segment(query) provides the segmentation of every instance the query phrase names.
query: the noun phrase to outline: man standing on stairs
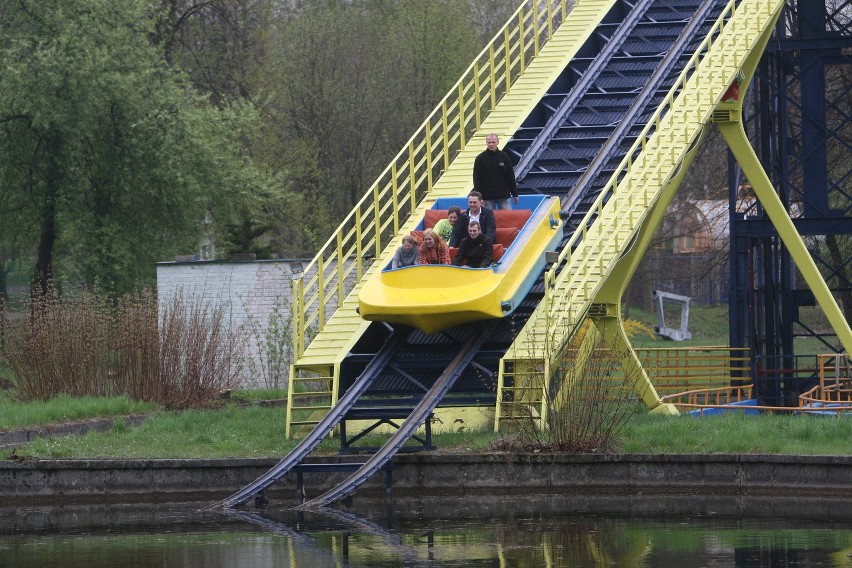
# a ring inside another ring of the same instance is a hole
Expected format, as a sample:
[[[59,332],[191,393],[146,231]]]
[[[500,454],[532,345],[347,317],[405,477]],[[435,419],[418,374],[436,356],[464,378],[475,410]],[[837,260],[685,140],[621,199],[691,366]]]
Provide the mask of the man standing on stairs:
[[[518,204],[518,191],[512,164],[510,156],[498,148],[499,140],[497,134],[491,133],[486,136],[486,144],[487,148],[476,157],[473,169],[473,178],[474,190],[481,193],[488,207],[495,210],[502,209],[507,210],[512,209],[512,202]]]

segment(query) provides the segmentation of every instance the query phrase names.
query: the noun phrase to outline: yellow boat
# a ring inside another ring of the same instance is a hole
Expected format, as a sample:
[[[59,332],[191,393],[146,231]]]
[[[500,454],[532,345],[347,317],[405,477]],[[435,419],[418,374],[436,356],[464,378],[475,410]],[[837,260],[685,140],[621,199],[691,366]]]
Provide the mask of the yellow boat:
[[[498,229],[493,264],[486,268],[459,267],[450,265],[418,265],[391,269],[389,258],[384,268],[374,274],[364,285],[359,294],[359,313],[365,320],[390,322],[411,326],[431,334],[451,327],[478,320],[506,317],[514,311],[526,295],[545,265],[545,251],[556,249],[562,237],[559,198],[550,196],[531,195],[522,197],[511,211],[494,211]],[[431,228],[438,219],[446,217],[446,210],[454,204],[466,210],[467,197],[437,199],[414,231]]]

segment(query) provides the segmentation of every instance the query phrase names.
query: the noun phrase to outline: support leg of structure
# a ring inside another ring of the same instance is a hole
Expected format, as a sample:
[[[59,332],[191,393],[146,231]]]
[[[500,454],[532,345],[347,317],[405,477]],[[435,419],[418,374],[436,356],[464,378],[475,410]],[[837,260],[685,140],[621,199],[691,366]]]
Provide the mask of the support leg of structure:
[[[625,374],[625,380],[630,383],[641,401],[651,412],[672,415],[679,414],[674,405],[662,402],[630,343],[624,331],[619,313],[603,317],[595,317],[591,319],[606,346],[619,357]]]
[[[849,325],[798,232],[748,140],[740,120],[739,121],[717,122],[719,129],[754,190],[763,208],[807,283],[847,353],[852,353],[852,330]]]

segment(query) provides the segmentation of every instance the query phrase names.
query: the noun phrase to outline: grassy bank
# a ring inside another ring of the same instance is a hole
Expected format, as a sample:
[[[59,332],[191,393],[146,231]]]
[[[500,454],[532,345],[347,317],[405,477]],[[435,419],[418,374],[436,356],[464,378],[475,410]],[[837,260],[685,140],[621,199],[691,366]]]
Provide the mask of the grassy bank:
[[[249,457],[281,457],[295,445],[295,441],[283,439],[284,413],[282,408],[229,406],[224,409],[155,414],[139,427],[129,429],[120,422],[109,432],[64,438],[41,439],[17,450],[16,455],[48,459],[67,458],[196,458]],[[641,414],[630,419],[622,433],[620,451],[631,453],[762,453],[818,455],[852,455],[852,419],[793,416],[744,417],[736,415],[704,418],[670,417]],[[440,451],[488,451],[502,436],[490,432],[475,433],[435,434],[434,441]],[[338,450],[337,439],[326,439],[321,446],[322,452],[332,454]],[[384,439],[377,436],[364,442],[368,445],[375,445]]]
[[[694,339],[680,342],[673,342],[659,337],[655,340],[643,335],[637,335],[630,340],[635,347],[685,347],[728,345],[728,307],[719,305],[715,306],[700,304],[693,304],[690,308],[688,328]],[[645,311],[635,307],[630,307],[626,317],[637,320],[652,329],[659,324],[654,313]],[[679,318],[670,325],[678,326]]]
[[[747,416],[739,414],[701,418],[685,417],[672,417],[642,414],[634,417],[627,425],[623,434],[623,451],[630,453],[749,453],[824,455],[852,455],[852,420],[848,417],[826,417],[782,415]]]
[[[125,397],[84,397],[74,398],[63,395],[55,397],[48,401],[39,401],[23,404],[16,401],[5,390],[0,392],[0,430],[6,430],[69,421],[100,417],[118,416],[153,411],[157,404],[132,401]]]

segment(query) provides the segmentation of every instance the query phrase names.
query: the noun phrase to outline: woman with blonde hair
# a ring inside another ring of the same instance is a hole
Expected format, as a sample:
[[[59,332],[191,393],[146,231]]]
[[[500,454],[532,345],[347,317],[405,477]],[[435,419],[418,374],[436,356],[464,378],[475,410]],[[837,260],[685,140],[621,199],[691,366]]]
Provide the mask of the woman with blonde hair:
[[[449,248],[442,238],[433,229],[426,229],[423,234],[423,241],[420,246],[419,253],[419,264],[450,264]]]

